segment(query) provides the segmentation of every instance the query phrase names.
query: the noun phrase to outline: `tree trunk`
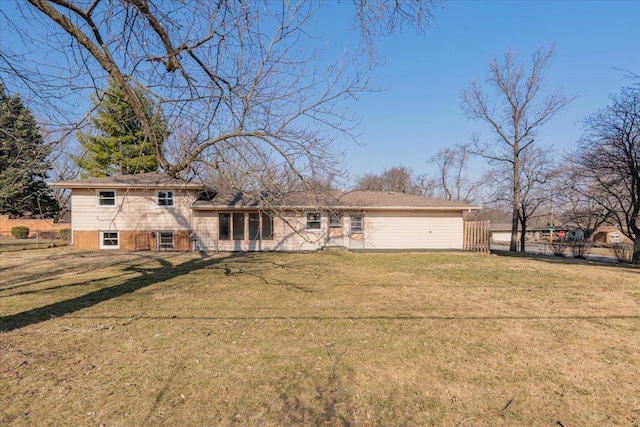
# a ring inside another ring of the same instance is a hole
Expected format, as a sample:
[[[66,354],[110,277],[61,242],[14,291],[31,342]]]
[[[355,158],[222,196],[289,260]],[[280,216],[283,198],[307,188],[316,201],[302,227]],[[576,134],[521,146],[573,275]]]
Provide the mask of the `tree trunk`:
[[[636,235],[636,237],[633,244],[633,248],[632,263],[638,265],[640,265],[640,237]]]
[[[520,181],[520,160],[518,156],[519,144],[516,143],[513,148],[514,152],[513,173],[513,194],[512,217],[512,225],[510,247],[511,252],[517,252],[517,236],[519,219],[520,199],[521,184]]]
[[[520,251],[524,253],[525,251],[525,245],[526,235],[525,237],[526,231],[526,221],[522,221],[521,224],[520,246]]]

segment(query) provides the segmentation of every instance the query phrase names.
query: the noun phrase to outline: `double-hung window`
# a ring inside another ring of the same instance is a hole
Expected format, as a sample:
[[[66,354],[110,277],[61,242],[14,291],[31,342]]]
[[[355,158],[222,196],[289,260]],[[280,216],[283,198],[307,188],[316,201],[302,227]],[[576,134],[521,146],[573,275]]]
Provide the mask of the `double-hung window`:
[[[174,191],[168,190],[157,190],[156,193],[156,201],[158,207],[174,207]]]
[[[330,228],[338,228],[342,227],[342,213],[338,212],[334,212],[330,214],[329,225]]]
[[[351,233],[362,233],[364,230],[364,219],[363,215],[351,215],[350,220],[351,226],[350,224],[350,229]]]
[[[306,230],[316,231],[321,230],[321,213],[319,212],[310,212],[306,214]]]
[[[100,249],[119,249],[119,232],[115,231],[100,231]]]
[[[105,207],[116,206],[116,190],[99,190],[97,194],[97,203],[99,207]]]
[[[160,251],[165,250],[172,250],[175,248],[174,241],[174,231],[158,231],[158,248]]]

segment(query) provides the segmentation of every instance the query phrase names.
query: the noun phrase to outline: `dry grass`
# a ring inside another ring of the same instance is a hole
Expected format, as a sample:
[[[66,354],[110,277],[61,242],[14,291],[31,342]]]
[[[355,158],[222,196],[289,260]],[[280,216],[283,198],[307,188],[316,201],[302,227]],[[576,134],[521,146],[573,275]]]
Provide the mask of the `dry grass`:
[[[387,254],[350,253],[214,255],[87,252],[59,249],[0,254],[0,331],[0,425],[96,425],[119,426],[195,425],[466,426],[640,426],[640,269],[549,258],[514,258],[455,253]]]
[[[70,243],[66,240],[58,239],[31,238],[25,239],[17,239],[0,236],[0,253],[3,252],[27,250],[34,249],[43,249],[66,246]]]

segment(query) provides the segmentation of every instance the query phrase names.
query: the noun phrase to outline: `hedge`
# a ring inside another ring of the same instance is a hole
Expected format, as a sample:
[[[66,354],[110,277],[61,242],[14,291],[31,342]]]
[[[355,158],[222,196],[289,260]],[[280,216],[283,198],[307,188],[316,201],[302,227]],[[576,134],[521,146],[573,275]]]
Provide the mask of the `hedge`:
[[[19,239],[27,239],[29,235],[30,230],[28,227],[24,226],[16,226],[11,229],[11,233],[14,238]]]

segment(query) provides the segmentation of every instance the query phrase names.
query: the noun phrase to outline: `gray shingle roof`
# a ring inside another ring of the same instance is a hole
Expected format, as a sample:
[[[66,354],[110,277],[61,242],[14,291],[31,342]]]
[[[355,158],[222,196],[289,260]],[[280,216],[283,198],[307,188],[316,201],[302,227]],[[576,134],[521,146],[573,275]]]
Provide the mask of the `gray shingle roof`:
[[[447,200],[428,198],[402,193],[367,191],[339,192],[334,191],[325,193],[299,192],[291,192],[278,197],[253,197],[237,193],[219,193],[209,200],[197,200],[192,207],[197,210],[246,209],[277,208],[310,209],[316,208],[349,209],[367,209],[420,210],[451,210],[462,211],[479,209],[477,207],[469,204]]]
[[[166,173],[144,173],[129,175],[102,177],[89,177],[81,179],[55,182],[51,184],[53,187],[66,188],[147,188],[186,189],[201,189],[205,188],[201,184],[188,182],[181,179],[176,179]]]

